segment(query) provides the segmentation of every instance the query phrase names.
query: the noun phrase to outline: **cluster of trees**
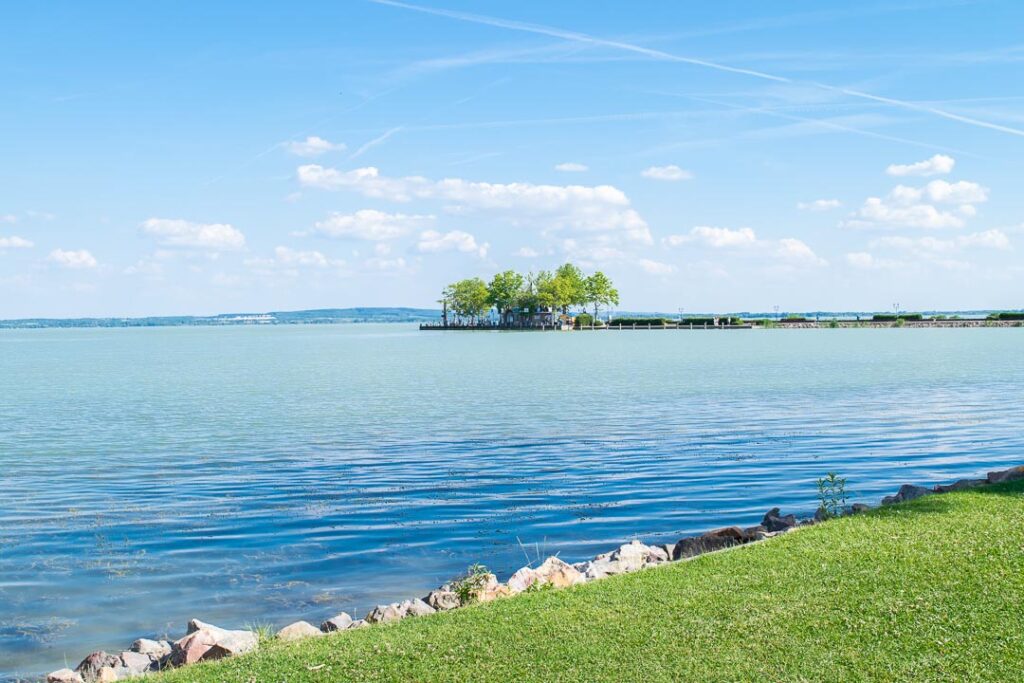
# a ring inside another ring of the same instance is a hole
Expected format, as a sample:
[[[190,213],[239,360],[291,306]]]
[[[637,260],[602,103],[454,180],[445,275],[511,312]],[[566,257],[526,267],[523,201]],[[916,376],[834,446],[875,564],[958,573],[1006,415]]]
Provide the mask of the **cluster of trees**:
[[[601,270],[587,276],[575,265],[567,262],[553,271],[542,271],[525,275],[509,270],[494,275],[489,283],[478,277],[461,280],[446,287],[439,302],[443,307],[446,325],[451,314],[460,322],[476,324],[495,310],[502,325],[513,325],[518,314],[530,316],[543,311],[552,311],[567,314],[574,308],[592,308],[595,320],[599,317],[600,309],[619,304],[619,295],[609,278]]]

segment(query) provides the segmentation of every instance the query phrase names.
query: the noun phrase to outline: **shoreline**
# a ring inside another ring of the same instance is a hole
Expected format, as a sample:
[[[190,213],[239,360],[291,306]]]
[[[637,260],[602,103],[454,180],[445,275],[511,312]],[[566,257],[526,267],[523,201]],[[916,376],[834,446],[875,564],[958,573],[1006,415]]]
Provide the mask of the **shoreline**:
[[[692,331],[771,329],[921,329],[974,328],[1024,328],[1024,321],[1011,320],[960,319],[956,320],[904,320],[900,322],[884,321],[821,320],[817,321],[753,321],[743,324],[715,325],[709,324],[682,324],[671,322],[665,324],[637,323],[618,325],[614,323],[599,326],[561,327],[552,325],[537,327],[506,327],[494,325],[448,325],[429,323],[419,323],[419,331],[531,332],[572,331],[576,332],[685,330]]]
[[[766,512],[761,524],[745,528],[729,526],[682,538],[675,543],[648,546],[635,539],[592,559],[570,564],[552,555],[535,567],[533,562],[516,571],[503,584],[485,568],[475,565],[465,575],[432,591],[425,596],[377,606],[360,620],[342,612],[325,620],[319,627],[304,621],[289,624],[272,635],[251,630],[228,630],[194,619],[190,620],[186,635],[173,642],[139,638],[118,655],[95,650],[74,669],[61,669],[46,676],[47,683],[104,683],[241,655],[258,650],[261,641],[269,637],[285,642],[324,636],[331,633],[389,623],[542,590],[566,588],[669,563],[687,561],[699,556],[762,542],[789,532],[826,521],[831,517],[842,517],[861,514],[874,508],[859,502],[847,505],[843,505],[835,515],[818,513],[812,518],[798,518],[793,514],[783,515],[777,507]],[[931,495],[961,491],[1024,479],[1024,464],[1004,470],[989,472],[985,478],[963,479],[930,487],[905,484],[895,494],[884,497],[879,505],[887,506]]]

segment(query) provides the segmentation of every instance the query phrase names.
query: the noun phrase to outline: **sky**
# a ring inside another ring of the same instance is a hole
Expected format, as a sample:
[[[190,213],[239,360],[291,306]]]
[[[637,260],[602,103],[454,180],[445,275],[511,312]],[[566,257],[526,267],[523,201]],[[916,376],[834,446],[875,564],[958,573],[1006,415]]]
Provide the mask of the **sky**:
[[[620,309],[695,312],[849,310],[1014,309],[1024,307],[1024,4],[1017,1],[755,2],[503,2],[353,0],[303,3],[77,2],[3,3],[0,14],[0,318],[168,315],[359,306],[434,306],[443,285],[504,270],[552,269],[567,260],[609,274],[621,293]]]

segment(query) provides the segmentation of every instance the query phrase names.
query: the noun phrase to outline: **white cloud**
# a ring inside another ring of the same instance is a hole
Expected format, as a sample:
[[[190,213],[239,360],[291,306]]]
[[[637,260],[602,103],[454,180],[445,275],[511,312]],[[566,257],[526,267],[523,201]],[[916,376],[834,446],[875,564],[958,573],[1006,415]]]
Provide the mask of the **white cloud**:
[[[688,235],[670,235],[663,239],[663,243],[669,246],[674,247],[693,242],[712,248],[741,248],[755,246],[758,242],[755,232],[749,227],[733,229],[709,226],[695,226]]]
[[[32,241],[16,236],[4,237],[0,236],[0,249],[15,248],[30,248],[34,246]]]
[[[284,143],[285,149],[290,153],[297,156],[306,157],[315,157],[330,152],[342,151],[346,149],[346,145],[342,143],[332,143],[325,139],[315,136],[308,136],[305,140],[299,141],[292,141]]]
[[[539,256],[539,252],[532,248],[524,246],[518,249],[513,255],[526,258],[535,258]]]
[[[417,176],[397,178],[382,176],[376,167],[366,167],[344,172],[316,165],[300,166],[297,172],[300,184],[330,190],[348,189],[369,197],[398,202],[408,202],[414,199],[447,201],[455,204],[450,209],[457,212],[480,211],[500,211],[503,217],[518,223],[528,220],[542,224],[547,231],[564,231],[578,233],[609,233],[631,242],[649,244],[653,242],[647,224],[631,206],[628,198],[621,190],[609,185],[592,186],[572,185],[538,185],[530,183],[490,183],[451,178],[436,181]]]
[[[331,258],[319,251],[311,250],[297,250],[283,246],[276,246],[272,258],[254,258],[244,260],[245,265],[257,271],[266,273],[275,272],[280,272],[295,277],[303,270],[313,270],[344,269],[347,263],[343,260]]]
[[[389,244],[381,242],[374,245],[374,253],[378,256],[388,256],[391,252],[391,247]]]
[[[668,165],[664,166],[652,166],[642,171],[641,175],[645,178],[664,181],[679,181],[692,179],[694,176],[692,172],[683,169],[676,165]]]
[[[639,266],[647,273],[655,275],[668,275],[676,270],[675,266],[649,259],[643,258],[638,261]]]
[[[330,237],[340,238],[344,237],[372,241],[389,240],[405,235],[414,230],[424,227],[434,221],[434,216],[424,215],[409,215],[398,213],[393,214],[370,209],[363,209],[351,214],[332,213],[328,218],[315,224],[314,232]]]
[[[554,166],[554,169],[561,172],[585,172],[589,170],[589,167],[585,164],[573,162],[567,162],[563,163],[560,163]]]
[[[156,238],[159,244],[166,246],[198,248],[216,251],[242,249],[245,245],[245,236],[230,224],[211,224],[195,223],[178,219],[168,219],[150,218],[142,223],[142,232]]]
[[[900,249],[916,253],[946,253],[953,252],[968,248],[978,248],[1000,250],[1005,251],[1011,248],[1009,237],[1003,232],[997,229],[991,229],[986,231],[957,236],[949,239],[941,239],[929,236],[920,238],[912,238],[900,236],[890,236],[874,240],[868,245],[872,248]]]
[[[823,266],[827,265],[827,261],[817,256],[809,246],[801,240],[794,238],[781,238],[774,252],[777,257],[795,265],[814,266]]]
[[[911,227],[931,229],[960,228],[965,226],[964,217],[972,217],[978,212],[974,204],[986,202],[990,191],[977,183],[966,181],[951,183],[944,180],[934,180],[921,187],[896,185],[885,198],[869,197],[851,219],[841,223],[846,227]],[[937,208],[936,204],[957,204],[956,213],[950,210]]]
[[[837,199],[819,199],[809,202],[798,202],[796,207],[800,210],[811,211],[825,211],[839,208],[843,203]]]
[[[74,269],[89,269],[97,267],[98,263],[94,256],[87,250],[65,250],[57,248],[49,253],[48,260],[57,264],[62,267]]]
[[[893,176],[929,176],[947,174],[951,172],[955,165],[955,159],[945,155],[937,154],[926,160],[914,163],[902,165],[898,164],[894,164],[887,167],[886,174]]]
[[[482,258],[486,256],[489,247],[487,243],[479,244],[473,235],[460,230],[454,230],[443,234],[434,230],[428,230],[421,233],[417,245],[418,251],[426,253],[435,253],[455,250],[466,253],[475,253]]]

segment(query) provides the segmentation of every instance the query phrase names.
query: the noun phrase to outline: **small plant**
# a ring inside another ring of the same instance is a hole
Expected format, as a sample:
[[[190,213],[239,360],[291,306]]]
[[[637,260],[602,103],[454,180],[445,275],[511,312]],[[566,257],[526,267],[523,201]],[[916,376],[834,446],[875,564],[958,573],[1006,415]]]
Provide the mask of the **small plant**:
[[[828,519],[841,516],[846,507],[847,497],[845,489],[846,478],[840,477],[834,472],[829,472],[825,477],[817,480],[819,504],[819,515],[824,519]]]
[[[832,329],[836,329],[840,327],[838,320],[834,319],[833,319],[828,323],[828,327]]]
[[[245,629],[256,633],[259,643],[265,643],[275,638],[276,634],[273,626],[265,622],[253,622],[246,625]]]
[[[486,586],[490,573],[486,566],[478,563],[470,566],[467,570],[466,574],[452,582],[452,590],[457,596],[461,605],[466,605],[471,604],[477,600],[480,594]]]

